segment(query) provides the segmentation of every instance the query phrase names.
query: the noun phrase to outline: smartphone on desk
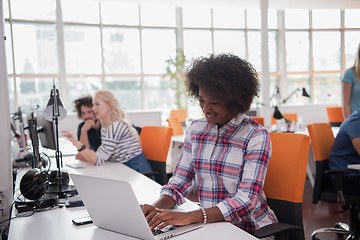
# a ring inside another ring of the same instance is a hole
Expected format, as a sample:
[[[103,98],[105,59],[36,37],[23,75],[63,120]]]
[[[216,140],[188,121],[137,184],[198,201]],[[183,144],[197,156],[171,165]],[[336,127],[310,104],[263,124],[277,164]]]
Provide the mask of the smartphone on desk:
[[[72,221],[74,225],[78,226],[92,223],[93,222],[91,218],[89,216],[87,217],[82,217],[73,219]]]
[[[65,202],[65,206],[68,208],[73,207],[84,206],[84,205],[81,199],[80,195],[76,195],[76,196],[71,197],[66,200]]]

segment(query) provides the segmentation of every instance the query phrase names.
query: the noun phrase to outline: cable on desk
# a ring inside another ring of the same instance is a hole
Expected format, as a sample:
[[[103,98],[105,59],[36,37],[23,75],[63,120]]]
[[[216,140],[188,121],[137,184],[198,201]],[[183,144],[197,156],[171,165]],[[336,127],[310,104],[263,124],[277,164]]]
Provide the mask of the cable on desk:
[[[42,152],[40,153],[40,159],[44,158],[41,156],[42,155],[44,155],[45,156],[48,163],[48,170],[46,171],[50,171],[51,163],[50,157],[44,152]]]
[[[56,206],[46,207],[48,208],[34,209],[34,210],[21,213],[17,213],[14,217],[10,217],[9,219],[3,220],[1,223],[0,221],[0,225],[8,221],[18,218],[25,217],[29,217],[33,215],[38,212],[42,212],[57,208],[61,208],[64,206],[62,205],[54,205]]]
[[[0,222],[0,226],[4,223],[13,219],[23,217],[28,217],[33,215],[37,212],[41,212],[45,211],[50,210],[57,207],[62,209],[63,205],[56,205],[49,207],[41,207],[41,202],[39,206],[39,207],[33,209],[33,210],[20,213],[17,213],[14,217],[9,217],[9,219],[6,219]],[[21,194],[19,194],[14,200],[11,205],[10,208],[11,209],[13,209],[14,203],[15,205],[16,200],[22,201],[22,199],[20,199]],[[11,216],[11,214],[9,215]]]

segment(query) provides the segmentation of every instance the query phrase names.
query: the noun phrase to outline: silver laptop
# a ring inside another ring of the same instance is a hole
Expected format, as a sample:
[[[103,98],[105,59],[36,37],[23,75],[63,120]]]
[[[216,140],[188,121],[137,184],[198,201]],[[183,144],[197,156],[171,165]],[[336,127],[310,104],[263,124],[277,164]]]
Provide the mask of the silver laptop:
[[[163,230],[152,231],[149,226],[137,200],[132,188],[128,182],[101,178],[75,174],[70,174],[70,175],[93,222],[97,226],[101,228],[141,239],[167,239],[202,227],[201,223],[178,227],[171,226]]]

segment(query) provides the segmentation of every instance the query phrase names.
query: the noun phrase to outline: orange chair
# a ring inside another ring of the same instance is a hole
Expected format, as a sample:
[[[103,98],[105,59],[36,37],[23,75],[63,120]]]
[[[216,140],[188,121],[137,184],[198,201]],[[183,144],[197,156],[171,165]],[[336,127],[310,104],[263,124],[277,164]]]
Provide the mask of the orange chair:
[[[343,114],[342,107],[338,106],[333,106],[335,107],[328,107],[326,108],[328,117],[329,119],[329,123],[334,127],[339,127],[344,120],[344,116]]]
[[[169,118],[178,118],[181,123],[185,123],[187,118],[187,109],[177,109],[175,110],[171,110]]]
[[[264,118],[263,117],[249,116],[252,118],[257,121],[257,122],[263,126],[264,126]]]
[[[285,118],[291,121],[291,122],[293,121],[297,122],[297,114],[295,113],[284,113],[286,114],[282,114],[284,118]],[[272,115],[272,125],[276,124],[276,121],[274,117]]]
[[[140,140],[143,151],[150,164],[153,171],[158,174],[155,174],[155,178],[158,183],[162,185],[166,184],[168,179],[166,171],[166,162],[169,149],[171,141],[172,133],[173,129],[169,127],[155,126],[144,126],[140,134]],[[143,173],[148,176],[153,173]]]
[[[182,125],[181,124],[181,123],[178,118],[168,118],[167,121],[169,125],[173,130],[173,136],[180,135],[184,134]]]
[[[324,172],[329,169],[328,162],[329,157],[330,153],[334,140],[334,136],[331,127],[330,123],[314,123],[312,124],[308,124],[307,126],[310,138],[311,138],[311,143],[314,156],[315,164],[315,178],[313,192],[313,197],[312,202],[316,203],[322,198],[321,196],[322,192],[329,190],[329,193],[323,195],[331,195],[331,186],[329,176]],[[334,193],[335,199],[331,201],[336,203],[336,193]]]
[[[302,209],[303,195],[306,176],[306,171],[310,145],[310,137],[304,134],[288,133],[282,133],[270,132],[272,147],[272,154],[265,179],[264,190],[269,206],[274,212],[278,219],[279,223],[271,224],[263,227],[253,233],[257,238],[262,238],[275,235],[275,239],[305,240],[303,226]]]

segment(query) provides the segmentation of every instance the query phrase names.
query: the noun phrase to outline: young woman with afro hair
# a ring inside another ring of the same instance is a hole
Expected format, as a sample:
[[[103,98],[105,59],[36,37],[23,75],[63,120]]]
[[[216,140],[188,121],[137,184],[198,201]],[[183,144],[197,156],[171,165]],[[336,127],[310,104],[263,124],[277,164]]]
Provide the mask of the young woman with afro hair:
[[[188,94],[198,100],[205,117],[192,122],[186,133],[183,151],[175,169],[173,176],[166,185],[162,188],[160,197],[155,203],[142,205],[142,209],[148,221],[151,228],[162,228],[168,225],[185,225],[198,222],[209,222],[228,221],[250,233],[265,225],[277,222],[276,216],[267,204],[263,188],[267,168],[271,155],[271,142],[269,134],[261,125],[245,114],[249,109],[253,99],[258,94],[259,84],[256,72],[249,62],[230,54],[222,54],[196,59],[187,73],[186,85],[188,90]],[[195,183],[200,204],[200,210],[185,212],[177,212],[168,209],[185,202],[184,197],[192,190],[192,183]]]

